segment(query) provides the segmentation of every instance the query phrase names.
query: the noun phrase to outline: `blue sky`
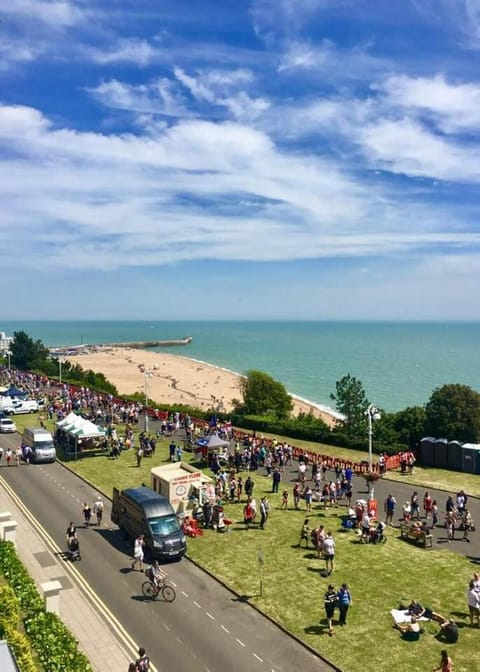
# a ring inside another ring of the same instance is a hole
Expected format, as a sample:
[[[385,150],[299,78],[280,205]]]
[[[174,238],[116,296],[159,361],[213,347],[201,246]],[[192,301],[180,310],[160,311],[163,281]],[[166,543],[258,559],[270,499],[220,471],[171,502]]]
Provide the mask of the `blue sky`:
[[[162,0],[0,0],[0,221],[3,280],[1,315],[4,319],[239,319],[480,319],[480,148],[480,0],[184,0],[177,2]]]

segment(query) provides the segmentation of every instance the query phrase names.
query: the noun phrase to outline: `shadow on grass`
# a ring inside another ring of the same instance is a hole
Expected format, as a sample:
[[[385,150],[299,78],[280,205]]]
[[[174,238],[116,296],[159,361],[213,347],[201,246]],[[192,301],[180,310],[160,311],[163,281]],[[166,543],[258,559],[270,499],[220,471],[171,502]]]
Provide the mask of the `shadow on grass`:
[[[449,614],[454,618],[461,618],[465,619],[468,618],[468,613],[464,612],[453,611]],[[464,627],[464,624],[459,624],[458,623],[459,627]]]
[[[305,628],[304,629],[305,634],[318,635],[328,635],[328,625],[326,622],[325,624],[321,623],[323,624],[313,625],[309,626]]]

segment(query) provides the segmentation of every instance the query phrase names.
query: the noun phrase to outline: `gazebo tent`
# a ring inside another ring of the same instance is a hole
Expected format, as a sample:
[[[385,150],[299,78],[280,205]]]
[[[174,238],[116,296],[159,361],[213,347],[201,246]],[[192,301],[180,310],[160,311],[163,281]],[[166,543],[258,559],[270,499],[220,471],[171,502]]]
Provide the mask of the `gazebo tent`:
[[[57,431],[62,432],[65,437],[62,443],[65,447],[68,453],[75,453],[76,459],[79,449],[79,445],[85,440],[99,439],[105,436],[106,430],[96,425],[92,422],[74,413],[70,413],[62,421],[57,422]]]
[[[206,459],[208,465],[210,463],[210,457],[212,453],[217,452],[221,449],[225,448],[230,446],[230,442],[222,439],[216,433],[210,435],[206,437],[202,437],[195,442],[198,447],[195,453],[201,453],[203,459]]]
[[[4,396],[17,397],[23,397],[27,396],[27,392],[19,389],[12,385],[12,386],[0,393]]]

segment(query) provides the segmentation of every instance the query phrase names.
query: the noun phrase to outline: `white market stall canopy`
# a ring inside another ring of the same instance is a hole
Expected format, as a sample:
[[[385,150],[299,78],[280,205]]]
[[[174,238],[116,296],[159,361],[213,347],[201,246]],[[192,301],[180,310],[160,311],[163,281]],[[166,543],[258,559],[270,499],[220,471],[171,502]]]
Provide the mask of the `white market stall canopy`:
[[[78,438],[95,438],[105,436],[106,430],[72,412],[67,415],[63,420],[57,423],[58,428],[67,433]]]

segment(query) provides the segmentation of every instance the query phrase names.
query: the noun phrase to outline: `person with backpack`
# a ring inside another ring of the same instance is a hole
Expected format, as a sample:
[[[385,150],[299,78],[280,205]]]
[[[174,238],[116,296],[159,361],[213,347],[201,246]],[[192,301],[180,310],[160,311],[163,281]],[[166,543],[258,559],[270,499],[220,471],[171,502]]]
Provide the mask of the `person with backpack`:
[[[339,625],[342,626],[346,625],[346,618],[349,607],[352,605],[352,597],[347,584],[343,583],[337,594],[337,603],[339,610]]]

